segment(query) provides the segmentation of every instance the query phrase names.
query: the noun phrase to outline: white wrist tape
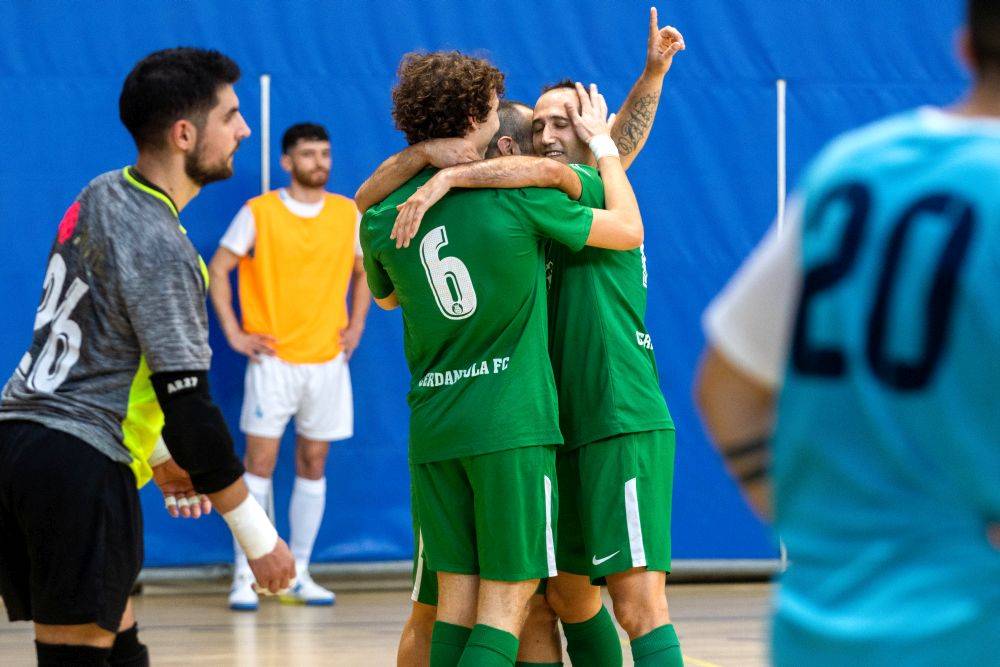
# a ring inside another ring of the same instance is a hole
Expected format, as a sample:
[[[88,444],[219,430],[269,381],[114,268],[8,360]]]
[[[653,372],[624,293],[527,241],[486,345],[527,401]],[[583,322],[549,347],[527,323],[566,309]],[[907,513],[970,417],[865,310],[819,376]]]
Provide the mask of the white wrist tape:
[[[154,467],[160,465],[170,459],[171,455],[162,437],[159,437],[153,450],[148,459],[149,467]]]
[[[239,505],[229,512],[222,515],[234,536],[249,560],[253,560],[269,554],[275,547],[278,541],[277,531],[263,509],[253,496],[248,494],[247,498]]]
[[[598,161],[604,157],[619,157],[619,150],[613,139],[608,134],[594,135],[588,143],[588,145]]]

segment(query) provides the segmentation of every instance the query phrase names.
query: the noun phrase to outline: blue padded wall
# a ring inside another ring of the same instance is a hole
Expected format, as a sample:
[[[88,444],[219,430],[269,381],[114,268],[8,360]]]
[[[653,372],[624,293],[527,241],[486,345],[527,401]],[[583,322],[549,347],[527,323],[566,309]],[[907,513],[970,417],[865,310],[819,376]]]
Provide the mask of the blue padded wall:
[[[141,3],[6,0],[0,11],[0,275],[4,319],[0,326],[0,373],[12,371],[28,342],[46,257],[56,226],[66,206],[91,177],[132,161],[135,149],[117,119],[117,97],[122,80],[134,62],[152,50],[183,44],[217,48],[237,59],[245,75],[236,88],[254,133],[237,155],[235,178],[207,188],[181,215],[193,241],[207,259],[239,205],[259,192],[259,75],[272,75],[272,172],[281,186],[277,139],[288,124],[306,119],[324,123],[331,130],[335,162],[331,190],[350,194],[381,160],[404,145],[390,117],[390,92],[400,55],[414,49],[454,48],[486,54],[507,73],[509,96],[532,102],[542,84],[566,77],[599,82],[613,107],[620,104],[644,62],[648,4],[631,1],[466,2],[444,1],[323,2],[147,0]],[[689,44],[669,76],[652,137],[630,172],[645,218],[650,278],[648,325],[655,342],[662,386],[678,426],[673,552],[676,558],[750,558],[776,555],[772,536],[749,513],[705,438],[693,408],[689,387],[701,345],[700,312],[772,221],[776,208],[775,80],[788,80],[788,165],[791,184],[820,146],[835,134],[883,115],[926,103],[944,104],[957,97],[967,81],[950,48],[961,19],[961,1],[673,0],[661,7],[661,23],[677,25]],[[363,344],[352,361],[357,418],[355,438],[332,447],[327,512],[314,557],[321,562],[410,558],[406,380],[398,314],[372,310]],[[171,521],[162,510],[160,496],[152,486],[143,491],[148,566],[226,562],[232,554],[228,535],[221,520]],[[235,432],[246,362],[228,348],[213,320],[213,390]],[[280,528],[287,533],[287,500],[293,478],[290,439],[286,438],[276,480]]]

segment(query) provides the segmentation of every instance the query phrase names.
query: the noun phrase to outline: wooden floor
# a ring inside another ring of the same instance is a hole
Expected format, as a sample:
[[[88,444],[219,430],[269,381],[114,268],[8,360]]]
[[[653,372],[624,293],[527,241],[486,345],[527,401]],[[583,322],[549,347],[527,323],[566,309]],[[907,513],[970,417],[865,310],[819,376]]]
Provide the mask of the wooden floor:
[[[153,665],[221,665],[298,667],[303,665],[394,666],[396,642],[410,606],[407,591],[339,591],[337,605],[331,609],[282,605],[273,599],[264,599],[257,613],[232,613],[225,607],[225,592],[221,587],[148,588],[145,594],[135,598],[142,639],[150,648]],[[671,614],[680,637],[687,665],[695,667],[752,667],[766,664],[766,616],[770,586],[766,584],[688,584],[671,586],[669,593]],[[31,624],[0,622],[0,666],[34,665]],[[622,635],[626,666],[631,664],[626,637]]]

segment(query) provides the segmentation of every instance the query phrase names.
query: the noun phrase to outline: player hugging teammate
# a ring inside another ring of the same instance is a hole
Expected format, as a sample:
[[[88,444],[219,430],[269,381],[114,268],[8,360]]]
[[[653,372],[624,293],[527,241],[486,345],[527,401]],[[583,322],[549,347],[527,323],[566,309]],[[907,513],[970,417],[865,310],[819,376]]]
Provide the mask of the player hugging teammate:
[[[506,104],[502,131],[494,134],[489,152],[508,156],[532,152],[552,158],[506,157],[413,174],[428,165],[445,166],[464,161],[468,152],[484,155],[476,133],[407,134],[412,147],[386,161],[358,193],[358,202],[374,202],[406,181],[366,216],[362,232],[374,295],[387,305],[402,304],[414,387],[409,396],[415,416],[434,401],[433,418],[480,420],[478,442],[495,433],[494,421],[502,423],[508,443],[530,422],[525,411],[496,402],[507,393],[482,377],[480,387],[490,387],[490,396],[463,414],[461,398],[467,378],[454,387],[433,387],[419,381],[438,368],[415,361],[421,331],[435,331],[426,359],[445,361],[440,353],[497,312],[483,298],[493,296],[492,278],[506,275],[516,257],[510,236],[522,243],[534,208],[514,205],[547,192],[527,186],[558,186],[570,196],[549,194],[548,215],[571,224],[581,207],[594,212],[586,249],[555,234],[544,245],[551,281],[547,300],[548,350],[557,390],[562,445],[555,454],[558,485],[556,559],[560,576],[548,580],[548,592],[526,605],[535,582],[527,580],[514,597],[495,585],[474,560],[462,571],[443,549],[457,540],[439,526],[439,511],[426,498],[462,505],[461,495],[432,484],[419,460],[419,430],[411,434],[417,554],[413,615],[400,645],[400,664],[418,664],[428,618],[438,602],[431,651],[433,665],[448,651],[457,657],[467,642],[466,656],[488,644],[514,661],[517,644],[491,631],[499,628],[514,636],[522,618],[532,610],[523,634],[518,664],[549,664],[562,660],[550,605],[562,619],[574,664],[621,664],[618,636],[596,585],[607,580],[619,621],[630,635],[636,664],[681,664],[680,647],[668,617],[664,586],[670,560],[669,523],[674,450],[673,425],[662,396],[644,320],[647,284],[644,253],[615,237],[620,228],[603,226],[604,216],[620,212],[624,191],[632,198],[619,153],[606,119],[608,109],[598,91],[569,83],[547,89],[530,115],[524,105]],[[625,105],[617,134],[630,133],[633,151],[646,139],[662,81],[674,54],[684,47],[679,32],[658,28],[652,13],[647,70]],[[465,524],[474,535],[512,532],[499,520],[495,525],[478,510],[498,492],[508,504],[512,497],[532,497],[477,483],[475,469],[463,464],[450,477],[457,488],[472,487],[468,517],[447,522],[446,531]],[[409,83],[414,70],[441,76],[434,63],[445,58],[474,63],[453,54],[428,54],[404,59],[396,92],[398,126],[407,129],[398,109],[415,105]],[[456,614],[450,594],[461,584],[452,570],[481,575],[479,616]],[[517,613],[491,628],[481,615],[503,605]],[[468,300],[461,319],[442,307],[457,296]],[[463,236],[471,230],[480,243],[490,242],[490,256],[477,257],[474,243]],[[436,296],[438,308],[418,314],[417,305]],[[434,87],[417,99],[423,106],[434,105]],[[432,590],[435,569],[442,587],[439,601]],[[522,219],[513,227],[503,216],[510,211]],[[505,259],[504,268],[488,272],[498,256]],[[511,354],[510,368],[519,368],[523,358]],[[479,207],[463,218],[461,204]],[[582,353],[588,360],[586,373],[576,361]],[[451,187],[478,188],[449,194]],[[636,121],[640,104],[645,122]],[[468,625],[479,623],[469,639]],[[464,145],[447,137],[466,137]]]

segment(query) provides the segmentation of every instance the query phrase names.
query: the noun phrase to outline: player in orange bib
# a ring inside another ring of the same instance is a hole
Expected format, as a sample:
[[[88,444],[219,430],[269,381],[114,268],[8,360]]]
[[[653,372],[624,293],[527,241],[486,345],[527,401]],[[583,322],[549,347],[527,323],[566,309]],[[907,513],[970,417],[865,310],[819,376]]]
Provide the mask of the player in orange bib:
[[[290,418],[296,418],[296,476],[290,505],[291,545],[298,567],[298,581],[282,601],[319,605],[333,605],[335,595],[311,580],[307,568],[324,511],[326,492],[325,467],[330,442],[353,436],[353,402],[348,362],[361,337],[370,301],[358,241],[359,213],[352,199],[325,191],[331,168],[330,141],[324,127],[303,122],[289,128],[283,136],[281,165],[292,176],[290,185],[249,200],[237,213],[210,264],[212,301],[231,348],[249,357],[240,426],[247,439],[245,479],[252,493],[265,507],[272,506],[272,477],[281,438]],[[256,610],[258,603],[245,557],[237,545],[234,583],[228,602],[233,610]],[[233,310],[229,273],[237,267],[242,325]],[[351,309],[348,313],[347,292],[351,290]]]

